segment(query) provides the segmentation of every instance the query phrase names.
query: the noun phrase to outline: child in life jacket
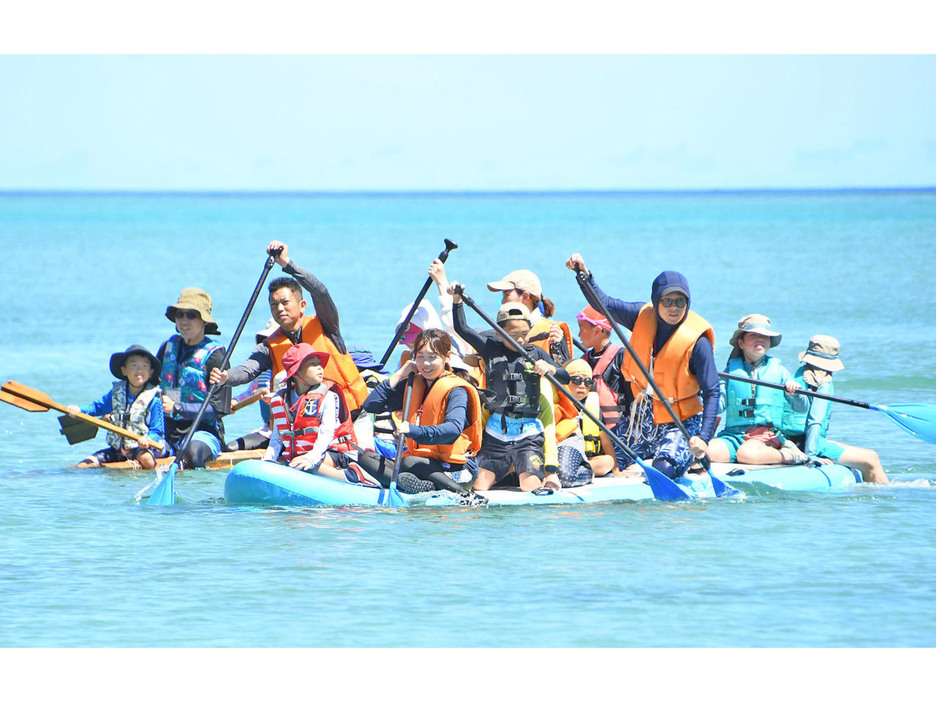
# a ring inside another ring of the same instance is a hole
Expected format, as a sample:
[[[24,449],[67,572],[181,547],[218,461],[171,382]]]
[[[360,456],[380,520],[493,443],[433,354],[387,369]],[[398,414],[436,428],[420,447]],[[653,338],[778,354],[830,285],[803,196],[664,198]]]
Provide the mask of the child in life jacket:
[[[592,478],[608,475],[620,476],[613,443],[597,425],[564,396],[560,394],[555,411],[556,417],[556,437],[558,442],[558,476],[563,487],[576,487],[591,482]],[[591,367],[584,359],[574,359],[565,365],[571,379],[566,389],[596,417],[600,417],[600,402]]]
[[[475,490],[487,490],[515,473],[521,490],[529,492],[542,488],[561,489],[561,483],[556,474],[559,467],[545,463],[545,428],[539,416],[541,410],[541,394],[540,377],[550,373],[561,383],[568,383],[569,377],[563,366],[558,366],[550,355],[539,347],[528,344],[528,336],[532,327],[528,307],[518,302],[509,302],[502,305],[497,313],[496,324],[534,360],[533,364],[497,336],[482,335],[467,325],[461,296],[456,292],[460,284],[452,282],[448,291],[454,296],[453,319],[456,332],[474,347],[486,366],[486,407],[491,412],[485,426],[481,449],[478,455],[479,473],[474,485]]]
[[[353,459],[354,432],[349,410],[341,392],[333,382],[324,380],[324,367],[329,362],[330,353],[315,350],[310,344],[300,343],[290,348],[284,355],[285,387],[274,395],[270,403],[273,432],[264,459],[287,464],[294,468],[337,480],[377,487],[377,483],[360,469]]]
[[[733,348],[724,372],[734,376],[766,381],[786,388],[782,390],[756,385],[739,380],[721,378],[720,383],[720,411],[725,412],[725,429],[709,442],[707,452],[710,459],[716,462],[733,462],[758,465],[782,463],[793,464],[806,462],[807,456],[782,434],[781,430],[784,411],[788,404],[795,411],[800,412],[808,410],[808,402],[804,396],[794,393],[800,386],[776,356],[769,355],[768,351],[781,343],[781,334],[771,329],[769,317],[758,314],[750,314],[741,318],[729,342]]]
[[[97,466],[106,463],[128,460],[137,462],[142,469],[153,470],[156,466],[156,459],[166,455],[165,426],[162,398],[158,383],[153,381],[159,377],[161,366],[157,358],[142,346],[133,345],[124,352],[112,354],[110,361],[110,370],[118,380],[99,400],[84,406],[70,405],[66,408],[68,415],[73,417],[81,413],[97,417],[110,417],[110,422],[143,437],[138,441],[125,438],[113,432],[107,434],[108,447],[98,451],[80,462],[78,466]],[[163,450],[155,449],[153,444],[163,444]]]

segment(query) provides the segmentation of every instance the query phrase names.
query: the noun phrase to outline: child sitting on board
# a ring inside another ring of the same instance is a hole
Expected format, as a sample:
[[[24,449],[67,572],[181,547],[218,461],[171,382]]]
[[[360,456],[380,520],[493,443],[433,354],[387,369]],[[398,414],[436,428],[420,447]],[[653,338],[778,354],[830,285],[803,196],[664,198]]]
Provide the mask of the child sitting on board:
[[[863,482],[889,483],[876,451],[869,449],[851,446],[827,439],[827,433],[831,411],[831,401],[824,399],[805,396],[808,405],[805,411],[795,411],[789,402],[784,412],[782,429],[785,436],[794,443],[812,459],[824,464],[837,463],[861,470]],[[809,341],[807,349],[798,355],[802,364],[792,376],[804,389],[826,395],[834,395],[833,373],[846,367],[839,357],[840,344],[836,338],[824,335],[814,335]]]
[[[110,416],[111,423],[141,436],[139,441],[123,437],[113,432],[107,434],[108,447],[98,451],[80,462],[79,466],[99,466],[103,463],[112,463],[127,460],[138,463],[141,468],[151,470],[156,468],[156,459],[166,455],[166,449],[156,449],[152,444],[165,444],[165,427],[162,398],[158,383],[161,366],[157,358],[142,346],[132,345],[125,352],[112,354],[109,366],[112,373],[118,380],[99,400],[83,406],[71,405],[67,407],[68,415],[74,417],[81,413],[97,417]]]
[[[300,343],[290,348],[284,355],[285,387],[272,397],[270,403],[273,432],[264,459],[287,464],[293,468],[341,481],[377,487],[379,483],[363,472],[352,458],[355,437],[349,409],[342,393],[333,382],[324,380],[324,368],[331,358],[329,353],[315,350],[310,344]]]
[[[564,396],[560,394],[555,409],[556,418],[555,422],[558,445],[558,475],[563,487],[575,487],[587,484],[594,478],[614,474],[616,478],[619,474],[614,447],[607,435],[601,431],[597,425]],[[568,362],[565,367],[570,376],[570,380],[566,387],[575,398],[580,402],[596,417],[600,417],[600,405],[591,366],[583,359],[575,359]]]

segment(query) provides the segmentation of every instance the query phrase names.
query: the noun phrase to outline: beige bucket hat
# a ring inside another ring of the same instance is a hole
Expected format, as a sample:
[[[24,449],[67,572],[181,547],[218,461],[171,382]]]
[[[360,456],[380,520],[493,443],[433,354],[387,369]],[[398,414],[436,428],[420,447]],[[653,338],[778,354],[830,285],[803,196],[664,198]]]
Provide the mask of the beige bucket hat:
[[[780,344],[782,335],[770,329],[770,319],[764,315],[758,314],[749,314],[741,318],[738,323],[738,327],[733,333],[729,343],[734,347],[738,347],[738,341],[742,335],[751,332],[761,334],[770,338],[770,347],[773,348]]]
[[[803,362],[829,372],[841,371],[845,367],[839,356],[840,344],[836,338],[825,335],[814,335],[809,341],[807,349],[799,354],[799,360]]]

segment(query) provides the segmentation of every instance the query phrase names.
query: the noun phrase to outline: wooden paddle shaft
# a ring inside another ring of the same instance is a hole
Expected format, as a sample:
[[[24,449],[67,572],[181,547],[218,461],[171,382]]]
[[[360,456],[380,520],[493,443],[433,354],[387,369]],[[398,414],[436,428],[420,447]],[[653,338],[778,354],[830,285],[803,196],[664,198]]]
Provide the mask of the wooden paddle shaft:
[[[12,380],[2,385],[3,390],[49,409],[53,409],[68,415],[67,407],[52,400],[47,394]],[[145,438],[121,427],[101,419],[80,412],[76,417],[77,418],[132,440],[138,441]],[[165,446],[161,443],[151,442],[152,447],[162,451]]]

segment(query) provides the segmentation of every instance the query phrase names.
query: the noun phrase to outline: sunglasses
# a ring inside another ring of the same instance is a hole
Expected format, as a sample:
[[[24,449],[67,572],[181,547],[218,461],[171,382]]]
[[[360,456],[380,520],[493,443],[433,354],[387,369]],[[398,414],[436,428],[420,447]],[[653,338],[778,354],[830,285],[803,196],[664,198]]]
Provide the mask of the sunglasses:
[[[665,308],[670,308],[675,305],[679,309],[686,307],[687,303],[687,299],[682,297],[676,298],[667,297],[661,299],[660,302]]]
[[[583,385],[587,387],[591,387],[594,382],[593,378],[579,377],[570,377],[570,384],[579,385]]]
[[[188,319],[193,320],[200,318],[200,313],[195,310],[176,310],[176,318]]]

